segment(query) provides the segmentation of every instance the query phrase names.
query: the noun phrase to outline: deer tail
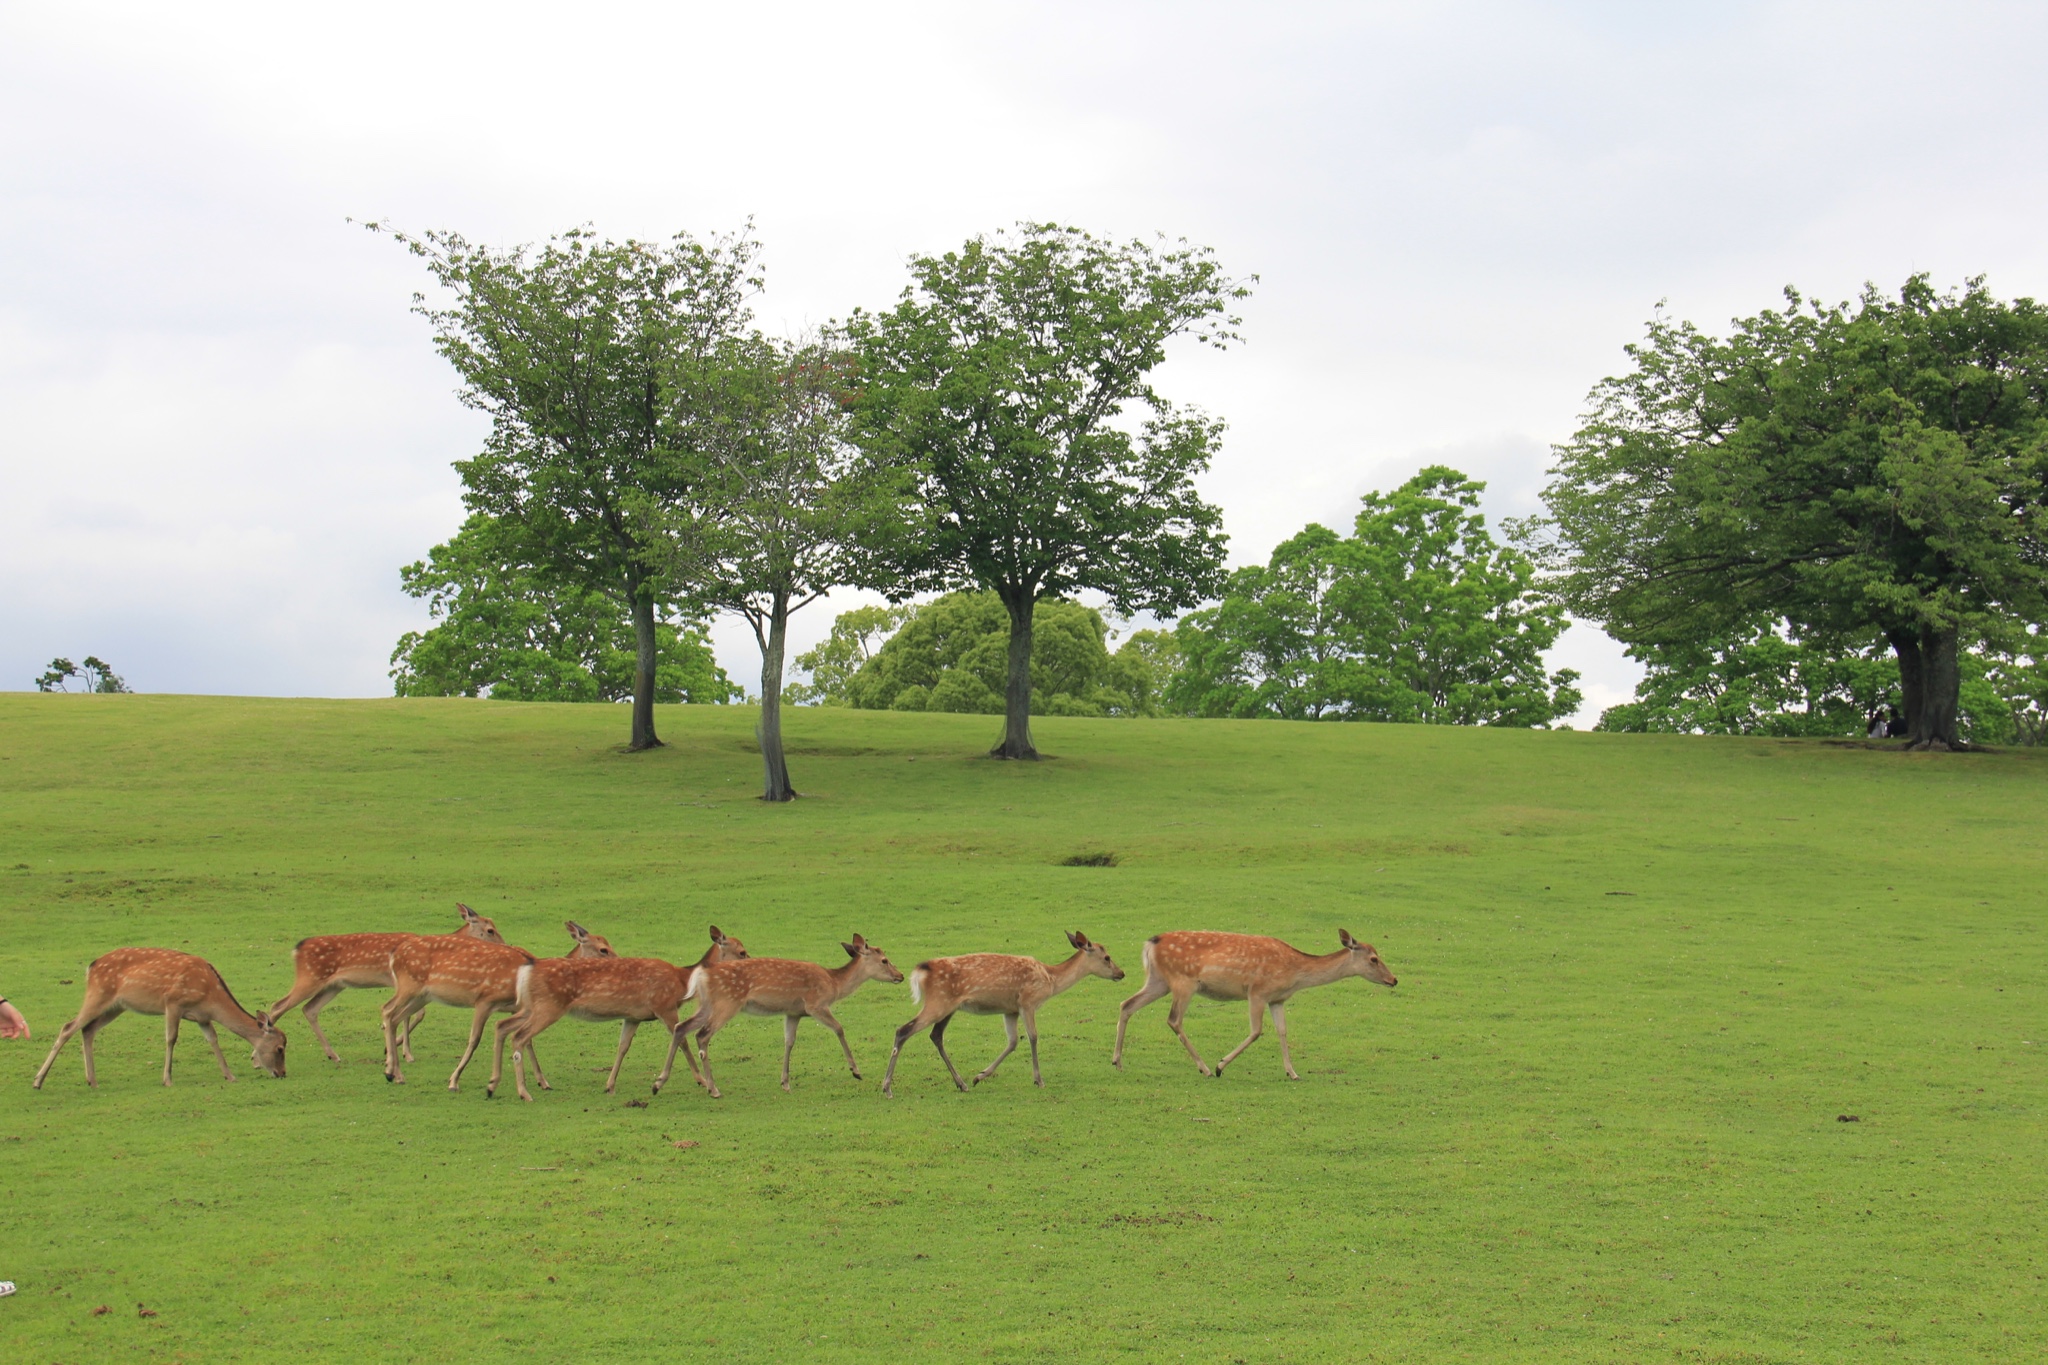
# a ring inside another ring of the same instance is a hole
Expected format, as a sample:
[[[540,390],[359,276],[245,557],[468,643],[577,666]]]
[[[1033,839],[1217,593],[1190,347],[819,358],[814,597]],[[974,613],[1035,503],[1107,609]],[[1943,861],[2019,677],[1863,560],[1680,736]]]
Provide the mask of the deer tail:
[[[909,985],[913,1003],[921,1005],[925,986],[929,970],[928,965],[920,965],[914,969],[909,978]]]
[[[691,971],[686,989],[682,998],[688,1000],[697,998],[705,978],[706,972],[704,967],[698,966]]]
[[[529,1009],[531,1002],[531,984],[534,968],[529,962],[519,967],[516,977],[516,1005],[521,1010]]]

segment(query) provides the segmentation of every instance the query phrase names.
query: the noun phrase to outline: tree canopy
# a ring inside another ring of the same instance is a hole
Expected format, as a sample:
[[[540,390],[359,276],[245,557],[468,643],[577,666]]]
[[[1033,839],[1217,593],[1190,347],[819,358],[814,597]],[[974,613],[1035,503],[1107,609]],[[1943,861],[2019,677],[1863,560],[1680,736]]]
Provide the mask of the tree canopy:
[[[614,242],[578,228],[532,248],[491,249],[451,232],[392,234],[418,257],[453,300],[445,307],[417,298],[415,309],[433,325],[437,349],[459,372],[463,402],[489,415],[492,429],[481,454],[457,463],[468,508],[494,520],[508,561],[533,567],[547,583],[610,596],[627,612],[633,626],[635,654],[631,748],[659,745],[653,717],[661,650],[656,605],[686,595],[675,580],[676,546],[664,543],[690,522],[655,515],[661,508],[688,502],[702,473],[698,449],[716,427],[704,401],[712,360],[747,321],[757,243],[746,233],[702,243],[682,233],[664,243]]]
[[[811,697],[826,704],[861,708],[1003,714],[1009,635],[1008,611],[995,593],[962,591],[913,607],[855,609],[836,621],[832,638],[798,661],[814,670]],[[1032,712],[1043,715],[1120,716],[1155,714],[1160,685],[1158,652],[1161,631],[1137,632],[1113,655],[1107,648],[1108,628],[1099,611],[1068,600],[1044,598],[1035,605]],[[893,627],[893,633],[877,647],[871,644],[876,632]],[[865,656],[856,668],[846,664],[857,649]]]
[[[1176,612],[1194,605],[1220,587],[1224,543],[1218,510],[1200,497],[1191,479],[1208,467],[1222,424],[1162,397],[1150,380],[1178,336],[1221,347],[1235,339],[1232,305],[1248,295],[1203,248],[1110,243],[1073,228],[1026,223],[1014,232],[972,239],[960,251],[912,259],[913,283],[891,311],[855,313],[843,330],[862,363],[857,435],[874,458],[911,476],[916,516],[897,536],[903,592],[977,585],[996,594],[1010,623],[1003,683],[1005,734],[996,757],[1035,758],[1030,732],[1034,608],[1040,599],[1095,589],[1118,611]]]
[[[1440,465],[1423,470],[1390,494],[1366,494],[1350,538],[1315,524],[1276,548],[1268,564],[1237,570],[1218,605],[1184,617],[1176,631],[1182,662],[1167,694],[1168,708],[1197,715],[1535,726],[1571,714],[1581,701],[1573,671],[1548,672],[1542,657],[1565,627],[1563,608],[1538,589],[1531,557],[1493,539],[1476,507],[1484,485]]]
[[[1787,307],[1737,321],[1725,340],[1659,317],[1628,351],[1634,368],[1595,387],[1588,412],[1574,438],[1559,447],[1546,497],[1556,587],[1571,608],[1631,645],[1685,648],[1736,638],[1761,622],[1786,621],[1801,638],[1829,649],[1880,633],[1894,651],[1911,745],[1938,748],[1960,745],[1962,654],[1968,642],[2041,621],[2048,610],[2048,541],[2041,518],[2048,499],[2048,312],[2030,300],[1998,301],[1975,279],[1960,293],[1940,293],[1916,275],[1891,299],[1870,288],[1854,304],[1820,305],[1787,290]]]
[[[406,592],[427,600],[436,625],[402,636],[391,658],[394,689],[399,696],[488,696],[499,700],[606,702],[630,701],[635,696],[638,650],[630,614],[616,595],[570,582],[552,581],[539,571],[508,560],[502,526],[481,514],[472,516],[454,538],[432,549],[428,558],[400,570]],[[657,654],[653,693],[656,702],[724,703],[744,695],[716,663],[701,622],[658,600],[654,605]]]

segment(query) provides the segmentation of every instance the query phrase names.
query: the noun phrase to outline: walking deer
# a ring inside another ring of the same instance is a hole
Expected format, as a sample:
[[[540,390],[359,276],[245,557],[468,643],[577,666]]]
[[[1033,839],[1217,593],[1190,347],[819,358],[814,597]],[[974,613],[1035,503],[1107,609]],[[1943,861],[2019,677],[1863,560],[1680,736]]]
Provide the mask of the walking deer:
[[[954,1013],[963,1010],[971,1014],[1002,1014],[1008,1045],[974,1080],[975,1085],[989,1078],[1017,1047],[1019,1017],[1030,1044],[1034,1085],[1044,1086],[1039,1064],[1036,1013],[1047,1001],[1091,975],[1122,981],[1125,975],[1103,948],[1077,931],[1066,935],[1076,951],[1071,958],[1052,966],[1029,957],[1003,954],[976,954],[930,960],[915,967],[909,977],[913,1000],[923,1006],[917,1015],[897,1029],[882,1091],[885,1096],[892,1096],[893,1074],[905,1042],[929,1026],[933,1043],[959,1091],[968,1089],[943,1046],[943,1037]]]
[[[516,1090],[521,1100],[533,1100],[525,1085],[523,1060],[535,1037],[566,1014],[585,1020],[622,1022],[618,1050],[604,1089],[611,1094],[639,1024],[659,1018],[673,1037],[692,971],[715,962],[745,960],[748,955],[741,941],[710,926],[711,946],[697,964],[680,968],[662,960],[611,958],[606,960],[542,959],[517,973],[517,1012],[497,1025],[492,1073],[485,1092],[491,1098],[500,1081],[508,1035],[511,1041]],[[669,1079],[675,1054],[672,1046],[665,1065],[652,1087],[657,1096]]]
[[[1167,1022],[1203,1074],[1217,1076],[1262,1035],[1262,1016],[1269,1010],[1278,1036],[1286,1077],[1299,1080],[1289,1053],[1284,1010],[1286,1002],[1301,990],[1356,976],[1393,988],[1398,983],[1372,946],[1339,929],[1340,951],[1322,956],[1308,955],[1272,937],[1206,932],[1173,932],[1149,938],[1142,954],[1147,975],[1143,988],[1121,1005],[1112,1062],[1121,1070],[1126,1026],[1134,1013],[1164,995],[1173,996]],[[1251,1033],[1211,1070],[1187,1036],[1182,1022],[1192,995],[1218,1000],[1248,1000]]]
[[[808,1015],[836,1034],[854,1078],[861,1076],[843,1029],[829,1008],[870,980],[901,982],[905,976],[882,953],[857,934],[843,946],[850,960],[836,969],[794,960],[758,958],[700,966],[692,972],[685,998],[698,1000],[697,1012],[674,1031],[664,1074],[671,1070],[676,1047],[682,1047],[693,1074],[713,1099],[722,1097],[709,1068],[708,1043],[736,1014],[782,1015],[785,1023],[781,1086],[786,1092],[792,1088],[790,1062],[799,1020]],[[688,1051],[691,1034],[698,1040],[695,1057]]]
[[[105,954],[90,964],[80,1013],[60,1030],[50,1054],[33,1079],[38,1090],[71,1035],[79,1035],[88,1087],[96,1087],[93,1042],[101,1029],[124,1011],[163,1016],[165,1023],[164,1086],[171,1086],[173,1054],[181,1021],[196,1022],[215,1053],[225,1079],[236,1080],[217,1039],[216,1023],[252,1043],[252,1061],[273,1076],[284,1079],[286,1039],[267,1013],[250,1014],[236,1000],[215,967],[202,958],[167,949],[124,948]]]
[[[396,933],[360,933],[309,937],[294,947],[295,980],[291,989],[269,1012],[280,1020],[295,1006],[302,1006],[303,1016],[329,1061],[341,1062],[318,1023],[319,1012],[346,988],[392,987],[391,957],[400,942],[415,935]],[[481,941],[499,944],[505,943],[493,921],[458,902],[463,923],[458,933]],[[401,1043],[405,1061],[415,1060],[409,1041],[423,1008],[405,1019]]]

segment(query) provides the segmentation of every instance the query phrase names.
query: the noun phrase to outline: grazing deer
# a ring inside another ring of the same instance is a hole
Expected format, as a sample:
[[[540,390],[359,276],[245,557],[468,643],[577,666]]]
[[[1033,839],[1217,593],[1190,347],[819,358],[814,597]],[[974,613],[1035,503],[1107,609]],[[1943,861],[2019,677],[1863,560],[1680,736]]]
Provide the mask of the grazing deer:
[[[221,1048],[214,1025],[222,1025],[252,1044],[252,1061],[275,1077],[284,1079],[286,1039],[267,1012],[251,1015],[236,1000],[215,967],[202,958],[167,949],[122,948],[92,961],[79,1014],[62,1028],[49,1055],[33,1080],[39,1090],[67,1040],[76,1032],[80,1038],[87,1084],[96,1088],[93,1044],[98,1031],[124,1011],[163,1016],[165,1023],[164,1086],[171,1086],[173,1053],[181,1021],[196,1022],[213,1049],[226,1080],[236,1080]]]
[[[1286,1077],[1299,1080],[1291,1061],[1284,1015],[1285,1002],[1301,990],[1356,976],[1390,987],[1398,983],[1372,946],[1339,929],[1341,950],[1325,956],[1308,955],[1272,937],[1209,932],[1173,932],[1149,938],[1142,953],[1147,975],[1144,987],[1121,1006],[1112,1061],[1121,1070],[1126,1026],[1134,1013],[1165,994],[1173,995],[1167,1022],[1203,1074],[1217,1076],[1262,1034],[1262,1015],[1269,1010],[1279,1038]],[[1248,1000],[1250,1013],[1250,1035],[1210,1071],[1181,1025],[1192,995],[1219,1000]]]
[[[738,1012],[785,1017],[781,1086],[786,1092],[792,1088],[790,1061],[799,1021],[808,1014],[837,1035],[854,1078],[861,1077],[843,1029],[829,1009],[871,979],[900,983],[905,976],[889,962],[885,954],[856,934],[851,943],[842,944],[850,961],[833,970],[812,963],[782,959],[757,959],[700,966],[692,972],[684,998],[698,1000],[698,1012],[674,1030],[664,1074],[671,1070],[676,1047],[683,1047],[693,1074],[713,1098],[721,1098],[708,1062],[708,1043]],[[696,1034],[698,1054],[690,1056],[688,1038]]]
[[[392,987],[391,957],[400,942],[414,935],[391,933],[360,933],[311,937],[300,941],[294,948],[295,981],[289,993],[271,1008],[271,1016],[280,1019],[303,1002],[302,1014],[329,1061],[341,1062],[318,1023],[319,1012],[346,988]],[[505,942],[492,921],[458,902],[463,924],[457,933],[486,942],[501,944]],[[409,1041],[423,1008],[406,1018],[401,1041],[405,1061],[415,1060]]]
[[[640,1023],[659,1018],[673,1037],[692,971],[717,962],[744,960],[748,956],[742,942],[710,926],[711,947],[695,965],[680,968],[659,959],[612,959],[601,961],[543,959],[519,971],[517,979],[517,1013],[497,1025],[493,1066],[485,1096],[492,1097],[500,1081],[508,1035],[511,1039],[516,1090],[521,1100],[533,1100],[525,1085],[523,1059],[534,1038],[566,1014],[597,1022],[617,1020],[622,1024],[618,1050],[604,1090],[613,1093],[620,1070]],[[652,1086],[657,1096],[670,1077],[675,1050],[670,1048],[666,1065]]]
[[[1047,1001],[1091,975],[1122,981],[1125,975],[1103,948],[1077,931],[1067,935],[1075,955],[1058,965],[1047,965],[1029,957],[999,954],[976,954],[931,960],[918,965],[909,976],[913,1001],[921,1004],[920,1013],[897,1029],[882,1091],[885,1096],[892,1096],[893,1074],[905,1042],[929,1026],[934,1045],[959,1091],[968,1089],[943,1046],[943,1036],[954,1013],[963,1010],[971,1014],[1002,1014],[1008,1045],[974,1080],[975,1085],[989,1078],[1017,1047],[1019,1017],[1030,1043],[1034,1085],[1044,1086],[1039,1065],[1036,1013]]]

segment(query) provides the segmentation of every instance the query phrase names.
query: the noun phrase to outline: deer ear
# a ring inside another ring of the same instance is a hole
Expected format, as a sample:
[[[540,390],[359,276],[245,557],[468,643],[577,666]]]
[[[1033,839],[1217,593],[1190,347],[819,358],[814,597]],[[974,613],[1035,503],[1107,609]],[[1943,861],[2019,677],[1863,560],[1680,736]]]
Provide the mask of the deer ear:
[[[476,912],[465,904],[458,902],[456,907],[464,920],[472,920],[477,918]]]
[[[716,943],[722,943],[726,937],[717,926],[713,925],[709,927],[709,937],[711,942]]]
[[[857,958],[860,953],[860,948],[853,944],[846,943],[842,943],[842,947],[846,952],[850,958]]]
[[[1069,931],[1067,936],[1072,946],[1077,949],[1084,949],[1090,946],[1086,936],[1078,931]]]
[[[588,931],[574,921],[565,921],[565,929],[575,938],[580,941],[588,937]]]
[[[852,942],[856,948],[864,948],[868,945],[866,941],[860,934],[856,933],[852,938]]]
[[[273,1028],[273,1016],[267,1011],[259,1010],[255,1016],[260,1029],[267,1030]]]
[[[1340,928],[1339,934],[1340,938],[1340,943],[1347,948],[1355,948],[1359,946],[1357,941],[1347,930]]]

